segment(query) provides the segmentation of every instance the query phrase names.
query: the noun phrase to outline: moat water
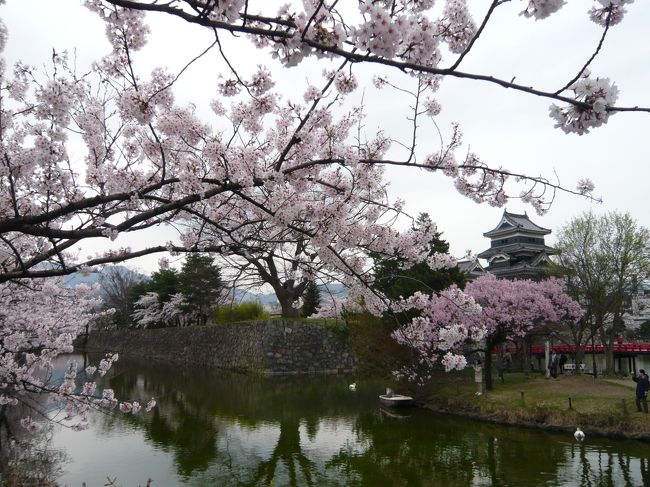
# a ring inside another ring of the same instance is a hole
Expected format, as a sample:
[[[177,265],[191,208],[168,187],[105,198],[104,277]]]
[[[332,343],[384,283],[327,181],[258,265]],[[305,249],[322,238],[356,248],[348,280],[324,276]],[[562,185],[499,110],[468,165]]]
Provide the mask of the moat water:
[[[150,477],[153,487],[196,486],[570,486],[650,486],[650,443],[590,437],[578,445],[570,433],[555,433],[486,424],[416,409],[399,412],[381,409],[377,397],[384,389],[378,381],[357,381],[356,393],[348,389],[349,378],[316,376],[263,377],[201,369],[190,370],[169,366],[132,361],[118,362],[108,384],[120,398],[157,398],[158,406],[152,412],[138,415],[93,415],[90,429],[78,433],[57,426],[52,433],[50,447],[65,453],[58,482],[69,487],[105,485],[109,476],[120,486],[144,486]]]

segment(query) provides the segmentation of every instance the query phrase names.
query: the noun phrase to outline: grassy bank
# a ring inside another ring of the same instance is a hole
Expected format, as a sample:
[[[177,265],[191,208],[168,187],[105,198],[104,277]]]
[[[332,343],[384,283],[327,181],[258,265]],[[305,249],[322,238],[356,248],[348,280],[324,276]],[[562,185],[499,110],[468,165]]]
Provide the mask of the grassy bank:
[[[476,397],[472,372],[442,375],[435,378],[435,384],[418,394],[426,407],[441,412],[473,417],[494,422],[550,429],[568,430],[573,431],[578,425],[588,434],[597,434],[650,440],[650,415],[636,412],[634,382],[630,379],[613,380],[609,379],[594,379],[590,376],[572,375],[549,379],[537,374],[526,376],[522,373],[506,374],[505,383],[495,381],[494,390]]]

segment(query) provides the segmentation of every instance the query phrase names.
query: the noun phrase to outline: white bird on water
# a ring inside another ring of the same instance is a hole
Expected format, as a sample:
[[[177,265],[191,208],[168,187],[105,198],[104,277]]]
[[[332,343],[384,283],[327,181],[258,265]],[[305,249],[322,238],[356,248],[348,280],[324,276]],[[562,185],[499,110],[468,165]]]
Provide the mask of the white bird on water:
[[[578,427],[574,433],[574,438],[578,441],[580,442],[584,440],[585,436],[584,432]]]
[[[356,391],[356,383],[353,383],[349,385],[349,389],[352,391]]]

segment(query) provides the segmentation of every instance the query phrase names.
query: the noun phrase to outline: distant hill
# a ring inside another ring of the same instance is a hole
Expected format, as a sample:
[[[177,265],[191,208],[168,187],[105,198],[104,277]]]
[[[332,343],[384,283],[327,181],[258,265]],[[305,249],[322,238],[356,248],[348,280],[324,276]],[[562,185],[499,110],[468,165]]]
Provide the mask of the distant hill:
[[[258,302],[264,306],[272,306],[277,304],[277,299],[274,293],[268,293],[264,294],[258,293],[252,293],[248,291],[238,288],[234,288],[235,301],[240,302]]]
[[[342,298],[347,296],[350,290],[342,284],[338,283],[331,283],[324,285],[319,285],[318,287],[322,297],[331,295],[335,297]]]
[[[278,306],[277,298],[274,293],[252,293],[235,287],[235,297],[237,301],[242,302],[247,301],[258,302],[266,307]],[[340,298],[347,296],[348,290],[346,287],[339,283],[330,283],[332,284],[320,285],[318,286],[321,296],[321,300],[325,301],[329,299],[330,295]]]
[[[85,274],[77,272],[63,277],[64,287],[74,287],[81,284],[86,284],[90,286],[100,283],[102,277],[108,273],[117,271],[120,272],[127,272],[135,276],[138,281],[148,280],[149,277],[127,267],[119,265],[116,265],[108,267]],[[101,290],[99,294],[101,297]]]
[[[64,277],[64,285],[67,287],[73,287],[82,284],[93,285],[99,283],[104,275],[117,269],[134,274],[139,281],[149,280],[149,276],[137,272],[125,266],[115,265],[91,272],[87,274],[74,273]],[[279,305],[275,293],[253,293],[239,288],[235,288],[235,301],[240,302],[258,302],[269,309]],[[330,295],[340,298],[347,296],[349,290],[340,283],[331,283],[324,285],[318,285],[321,295],[321,300],[326,301],[330,299]]]

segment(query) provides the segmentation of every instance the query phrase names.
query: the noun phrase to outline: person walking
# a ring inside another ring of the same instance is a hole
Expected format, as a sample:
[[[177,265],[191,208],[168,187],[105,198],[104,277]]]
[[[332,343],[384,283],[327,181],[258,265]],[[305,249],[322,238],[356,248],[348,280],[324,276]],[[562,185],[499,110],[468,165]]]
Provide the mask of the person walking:
[[[636,403],[637,411],[641,412],[643,406],[643,412],[648,414],[648,405],[647,400],[648,392],[650,389],[650,380],[644,369],[639,369],[639,374],[637,375],[632,374],[632,378],[636,383]]]

